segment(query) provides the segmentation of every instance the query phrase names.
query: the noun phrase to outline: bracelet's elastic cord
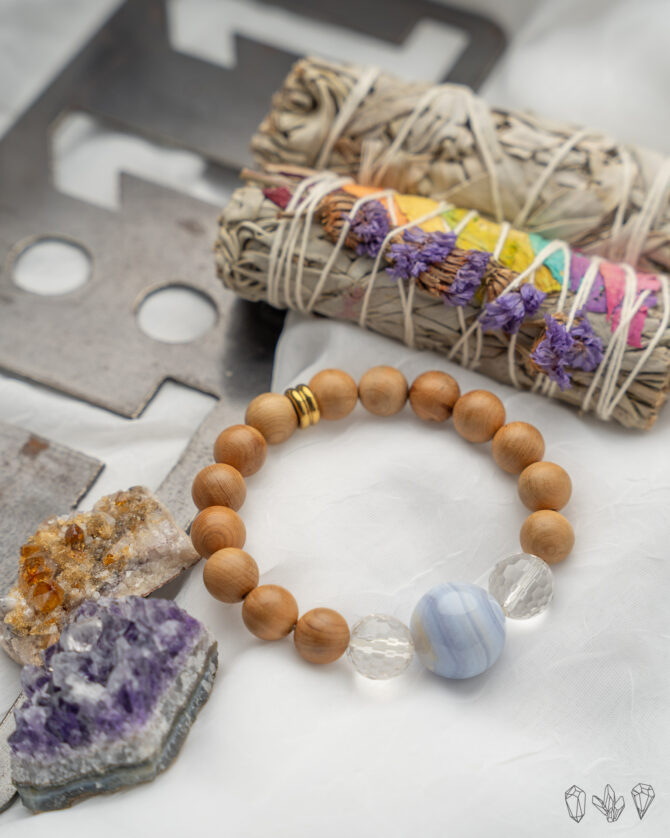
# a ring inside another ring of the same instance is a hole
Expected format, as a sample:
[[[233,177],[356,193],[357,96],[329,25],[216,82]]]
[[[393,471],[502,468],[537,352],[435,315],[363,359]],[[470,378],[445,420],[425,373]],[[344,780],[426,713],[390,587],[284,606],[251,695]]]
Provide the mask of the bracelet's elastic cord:
[[[369,201],[388,198],[392,226],[397,224],[391,190],[383,190],[357,199],[344,221],[340,233],[308,299],[304,299],[303,279],[310,233],[316,210],[323,197],[353,181],[325,172],[305,178],[297,187],[283,217],[279,220],[269,253],[267,272],[267,298],[270,305],[281,306],[280,291],[282,279],[285,305],[307,313],[312,311],[341,252],[356,213]],[[617,386],[623,367],[630,324],[649,294],[648,290],[637,296],[637,276],[633,268],[624,265],[625,291],[620,313],[620,321],[609,342],[603,358],[582,401],[582,410],[590,409],[595,389],[601,384],[600,394],[594,410],[602,419],[608,419],[662,337],[670,318],[670,288],[667,277],[660,275],[663,309],[656,331],[623,382]],[[583,308],[598,276],[601,259],[593,258],[572,301],[569,311],[564,312],[569,288],[569,267],[571,263],[571,251],[567,243],[556,241],[547,244],[535,257],[529,266],[515,277],[498,296],[502,296],[516,289],[525,281],[533,282],[536,270],[554,253],[561,252],[564,260],[564,279],[555,312],[567,313],[566,327],[571,327],[578,312]],[[359,325],[365,327],[373,292],[386,250],[397,233],[441,215],[446,230],[451,229],[442,215],[450,205],[441,202],[434,210],[411,222],[391,229],[382,243],[367,280],[359,317]],[[475,369],[480,362],[483,340],[479,320],[481,313],[467,326],[462,310],[457,308],[461,336],[447,353],[450,360],[461,353],[463,365]],[[403,314],[404,343],[414,347],[414,303],[416,283],[398,281],[396,285]],[[511,382],[519,389],[515,356],[516,336],[512,336],[508,346],[508,370]],[[551,397],[556,396],[557,386],[545,375],[538,375],[532,387]],[[494,260],[499,258],[512,226],[503,222],[493,253]],[[478,213],[469,210],[452,231],[458,235]],[[470,340],[474,337],[474,350],[470,361]]]
[[[450,123],[448,115],[461,104],[467,114],[472,132],[489,180],[494,219],[500,223],[505,221],[501,193],[500,174],[504,175],[504,183],[513,183],[507,156],[499,143],[489,110],[485,103],[468,88],[455,85],[435,85],[426,91],[400,126],[391,144],[384,148],[381,140],[369,139],[362,142],[359,175],[360,183],[380,184],[387,170],[392,166],[417,122],[423,118],[433,128],[420,134],[422,149],[435,148],[448,138]],[[670,160],[666,160],[658,169],[638,213],[633,219],[623,253],[619,242],[637,171],[637,166],[626,149],[619,145],[618,150],[622,162],[620,190],[615,214],[608,238],[607,254],[610,258],[636,265],[643,252],[650,233],[670,189]],[[326,165],[332,149],[365,99],[371,92],[381,72],[377,68],[367,67],[362,69],[356,82],[345,99],[323,142],[316,161],[317,168]],[[592,132],[587,129],[579,129],[561,144],[526,196],[522,208],[512,222],[514,228],[525,226],[546,184],[571,150]]]

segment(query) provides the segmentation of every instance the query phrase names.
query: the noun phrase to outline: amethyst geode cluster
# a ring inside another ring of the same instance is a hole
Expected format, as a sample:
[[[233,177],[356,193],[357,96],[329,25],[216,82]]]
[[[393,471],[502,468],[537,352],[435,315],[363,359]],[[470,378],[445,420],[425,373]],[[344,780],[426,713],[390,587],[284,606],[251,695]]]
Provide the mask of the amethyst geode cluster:
[[[22,679],[26,701],[15,711],[16,729],[9,740],[12,754],[12,778],[25,805],[36,811],[61,808],[90,795],[112,791],[154,778],[176,755],[194,719],[210,693],[217,667],[217,645],[205,627],[171,601],[130,596],[85,602],[61,634],[59,641],[44,652],[44,665],[24,667]]]

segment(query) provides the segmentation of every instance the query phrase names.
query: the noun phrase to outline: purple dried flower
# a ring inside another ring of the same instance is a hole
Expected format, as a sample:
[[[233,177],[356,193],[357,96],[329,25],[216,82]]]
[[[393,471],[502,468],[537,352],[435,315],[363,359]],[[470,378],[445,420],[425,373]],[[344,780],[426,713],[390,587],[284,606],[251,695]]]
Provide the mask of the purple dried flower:
[[[415,262],[417,250],[412,245],[401,243],[392,243],[390,249],[390,257],[392,260],[392,265],[386,268],[386,272],[395,279],[406,279],[413,275],[413,267]]]
[[[573,346],[569,354],[569,366],[589,372],[594,371],[602,361],[603,355],[603,345],[601,340],[594,332],[590,322],[586,316],[584,308],[576,316],[575,321],[569,333],[574,341]]]
[[[426,235],[429,237],[422,247],[422,258],[430,264],[438,264],[445,261],[455,246],[457,238],[456,234],[444,232],[434,232]]]
[[[564,390],[571,386],[571,379],[566,368],[581,369],[587,371],[594,371],[602,360],[603,354],[602,340],[594,333],[583,308],[576,316],[574,324],[569,331],[563,323],[551,316],[545,314],[546,330],[545,335],[530,355],[533,362]]]
[[[432,265],[444,262],[455,245],[457,236],[453,233],[439,232],[428,233],[416,227],[403,231],[403,242],[391,244],[390,257],[393,262],[392,266],[387,268],[387,272],[396,279],[406,279],[418,277]]]
[[[428,233],[419,227],[413,227],[406,229],[403,233],[403,240],[409,244],[417,244],[421,245],[425,244],[428,239]]]
[[[573,346],[574,342],[564,324],[547,314],[545,318],[546,328],[545,335],[531,354],[532,361],[557,384],[562,391],[571,386],[571,379],[566,370],[568,356]]]
[[[458,274],[442,295],[445,303],[449,305],[462,307],[468,305],[471,301],[480,283],[472,278],[463,276],[459,278]]]
[[[480,286],[482,278],[490,258],[490,253],[482,251],[469,251],[467,261],[457,272],[453,280],[443,295],[445,302],[453,306],[464,306],[470,303],[474,295]]]
[[[376,257],[390,228],[389,218],[386,210],[380,201],[373,200],[365,203],[357,210],[351,225],[351,232],[358,241],[356,253],[360,256]]]
[[[526,318],[535,314],[547,295],[529,283],[525,283],[515,290],[509,292],[486,304],[484,312],[479,321],[481,326],[484,331],[502,330],[504,334],[511,335],[517,333]]]

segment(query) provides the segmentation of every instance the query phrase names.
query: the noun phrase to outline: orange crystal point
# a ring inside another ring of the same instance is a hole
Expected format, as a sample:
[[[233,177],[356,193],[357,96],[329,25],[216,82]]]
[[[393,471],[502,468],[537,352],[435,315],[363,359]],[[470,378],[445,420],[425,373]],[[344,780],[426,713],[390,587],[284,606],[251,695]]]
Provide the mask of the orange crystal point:
[[[52,579],[54,568],[53,563],[49,562],[44,554],[37,553],[31,556],[23,561],[19,572],[19,588],[24,595],[28,595],[32,587],[38,583]]]
[[[82,549],[85,541],[85,536],[83,531],[76,523],[72,523],[66,528],[63,538],[64,542],[73,549]]]
[[[30,598],[35,609],[39,611],[43,614],[49,613],[63,603],[64,595],[63,589],[56,583],[52,581],[39,581],[33,587],[31,593]]]

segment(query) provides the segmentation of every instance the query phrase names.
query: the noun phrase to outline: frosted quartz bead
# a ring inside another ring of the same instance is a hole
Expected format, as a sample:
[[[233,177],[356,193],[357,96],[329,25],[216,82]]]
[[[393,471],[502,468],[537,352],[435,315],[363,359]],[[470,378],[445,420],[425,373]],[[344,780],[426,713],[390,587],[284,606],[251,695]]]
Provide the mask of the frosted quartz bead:
[[[351,638],[347,653],[357,671],[362,675],[371,679],[382,680],[391,678],[401,674],[408,666],[414,654],[414,644],[409,630],[402,622],[391,616],[374,614],[364,617],[353,626],[351,633]]]
[[[436,586],[423,595],[417,604],[412,615],[410,625],[418,656],[427,668],[442,677],[459,679],[472,677],[482,673],[496,662],[503,650],[505,637],[505,618],[499,603],[481,587],[465,583],[451,583]]]
[[[499,603],[508,617],[518,619],[526,619],[542,612],[547,608],[553,597],[553,574],[547,563],[536,556],[526,553],[518,553],[502,560],[496,564],[489,578],[489,592]]]

